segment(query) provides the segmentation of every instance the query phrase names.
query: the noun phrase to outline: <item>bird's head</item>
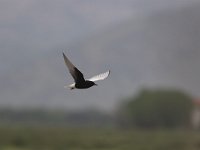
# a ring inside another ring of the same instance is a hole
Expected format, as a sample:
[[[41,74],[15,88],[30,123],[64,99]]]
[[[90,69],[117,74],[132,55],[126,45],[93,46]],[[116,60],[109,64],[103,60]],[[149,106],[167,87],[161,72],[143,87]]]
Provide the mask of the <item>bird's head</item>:
[[[97,84],[95,82],[91,81],[86,81],[86,86],[88,87],[97,86]]]
[[[90,80],[91,86],[97,86],[97,84],[95,82],[91,81]]]

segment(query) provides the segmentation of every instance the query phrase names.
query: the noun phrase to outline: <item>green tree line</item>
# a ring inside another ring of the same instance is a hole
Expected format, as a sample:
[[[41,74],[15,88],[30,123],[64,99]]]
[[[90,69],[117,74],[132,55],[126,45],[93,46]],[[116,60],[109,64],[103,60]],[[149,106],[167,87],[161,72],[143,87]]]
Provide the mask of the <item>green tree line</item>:
[[[135,96],[129,98],[123,101],[123,102],[120,106],[118,114],[119,118],[118,123],[122,126],[140,127],[145,128],[167,128],[188,127],[190,124],[191,116],[191,112],[193,107],[192,100],[191,96],[185,93],[178,90],[158,89],[153,90],[149,89],[144,89]]]

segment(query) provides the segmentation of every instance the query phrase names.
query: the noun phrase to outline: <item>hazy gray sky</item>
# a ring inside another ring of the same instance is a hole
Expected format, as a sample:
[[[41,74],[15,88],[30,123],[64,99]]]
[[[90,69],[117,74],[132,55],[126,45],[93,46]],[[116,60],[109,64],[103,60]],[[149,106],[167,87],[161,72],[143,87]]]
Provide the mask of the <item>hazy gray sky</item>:
[[[197,72],[199,55],[198,49],[199,25],[198,8],[199,4],[199,0],[84,0],[1,0],[0,5],[0,104],[3,106],[9,105],[16,106],[27,106],[56,107],[76,108],[93,106],[103,108],[107,110],[114,107],[119,98],[134,93],[139,87],[149,85],[157,85],[157,83],[163,83],[165,85],[182,87],[194,94],[198,93],[199,83],[195,81],[200,72]],[[111,69],[111,76],[105,81],[97,87],[84,91],[68,91],[62,87],[66,84],[70,84],[73,81],[64,65],[61,54],[64,49],[74,63],[84,72],[88,72],[87,77]],[[171,66],[173,66],[171,71],[164,72]],[[190,7],[197,5],[194,10]],[[195,75],[188,73],[194,71]],[[186,65],[190,70],[185,70]],[[176,64],[173,63],[177,60]]]

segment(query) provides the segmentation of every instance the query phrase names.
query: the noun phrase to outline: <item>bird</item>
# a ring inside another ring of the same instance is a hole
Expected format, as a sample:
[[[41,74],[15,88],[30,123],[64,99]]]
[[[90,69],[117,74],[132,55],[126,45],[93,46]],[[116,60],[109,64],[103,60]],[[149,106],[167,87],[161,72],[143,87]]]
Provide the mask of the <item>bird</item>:
[[[89,88],[93,86],[97,86],[98,85],[94,82],[97,81],[106,79],[109,75],[110,74],[110,70],[107,71],[98,75],[92,77],[88,79],[85,79],[83,73],[76,68],[78,67],[75,67],[72,63],[66,56],[63,51],[63,55],[64,61],[68,69],[74,80],[74,83],[71,84],[67,86],[64,87],[66,88],[70,88],[71,90],[76,89],[85,89]]]

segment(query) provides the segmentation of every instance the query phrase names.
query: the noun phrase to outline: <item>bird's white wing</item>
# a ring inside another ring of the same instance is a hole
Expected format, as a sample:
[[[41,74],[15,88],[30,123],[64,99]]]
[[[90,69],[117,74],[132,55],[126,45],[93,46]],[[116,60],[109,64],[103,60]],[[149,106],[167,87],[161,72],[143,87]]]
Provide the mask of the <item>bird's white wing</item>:
[[[93,77],[87,80],[92,81],[94,81],[92,82],[102,80],[106,79],[109,75],[110,74],[110,70],[106,71],[108,72],[102,73]]]

